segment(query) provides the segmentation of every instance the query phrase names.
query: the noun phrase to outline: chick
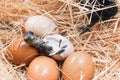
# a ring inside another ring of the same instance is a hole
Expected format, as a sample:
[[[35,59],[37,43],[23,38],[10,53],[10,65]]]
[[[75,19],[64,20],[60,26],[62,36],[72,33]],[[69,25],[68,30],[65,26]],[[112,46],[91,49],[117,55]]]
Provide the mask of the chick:
[[[35,36],[34,33],[30,31],[28,32],[24,35],[24,41],[28,43],[31,47],[36,48],[40,53],[41,51],[41,55],[44,55],[49,56],[49,53],[52,51],[52,47],[47,45],[46,42],[45,42],[41,39],[37,37],[36,38],[36,34]]]

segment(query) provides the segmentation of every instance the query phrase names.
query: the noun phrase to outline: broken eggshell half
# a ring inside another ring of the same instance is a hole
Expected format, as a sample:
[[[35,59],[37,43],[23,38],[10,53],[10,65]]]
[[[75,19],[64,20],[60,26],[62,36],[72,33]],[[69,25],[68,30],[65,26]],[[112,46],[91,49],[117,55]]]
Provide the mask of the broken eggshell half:
[[[50,52],[49,56],[50,56],[55,59],[60,61],[63,60],[71,54],[74,53],[74,47],[72,43],[65,37],[62,36],[58,34],[54,34],[52,35],[46,35],[43,39],[43,41],[45,41],[47,45],[51,46],[52,48],[53,46],[53,50]]]

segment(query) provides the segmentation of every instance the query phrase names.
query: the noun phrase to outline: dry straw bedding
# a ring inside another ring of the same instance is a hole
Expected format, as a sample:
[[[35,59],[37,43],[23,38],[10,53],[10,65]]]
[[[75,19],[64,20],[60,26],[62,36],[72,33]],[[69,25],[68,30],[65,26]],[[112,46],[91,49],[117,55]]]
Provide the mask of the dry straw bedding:
[[[78,6],[78,4],[71,0],[58,0],[60,1],[64,3],[65,4],[59,4],[59,8],[55,9],[55,11],[48,9],[44,8],[44,6],[39,6],[42,4],[46,4],[44,3],[40,3],[39,0],[0,0],[0,80],[27,80],[26,73],[26,66],[24,69],[20,69],[24,66],[24,64],[17,66],[14,65],[9,63],[6,58],[6,53],[7,53],[6,49],[10,43],[11,42],[15,39],[23,35],[25,31],[24,28],[24,24],[28,17],[35,15],[44,15],[49,17],[54,20],[57,25],[58,25],[59,33],[60,34],[66,37],[71,40],[71,41],[74,45],[76,50],[84,50],[88,52],[93,58],[93,59],[95,66],[95,74],[93,80],[120,80],[120,30],[119,13],[114,17],[107,21],[103,22],[99,22],[93,27],[91,32],[88,32],[83,35],[79,37],[79,35],[78,37],[79,31],[76,30],[77,26],[85,25],[89,22],[87,19],[85,14],[87,13],[86,9],[83,7]],[[52,5],[48,5],[46,5],[51,7],[49,8],[56,8],[50,6]],[[119,6],[119,1],[117,1],[117,5]],[[55,3],[54,5],[51,6],[55,6]]]

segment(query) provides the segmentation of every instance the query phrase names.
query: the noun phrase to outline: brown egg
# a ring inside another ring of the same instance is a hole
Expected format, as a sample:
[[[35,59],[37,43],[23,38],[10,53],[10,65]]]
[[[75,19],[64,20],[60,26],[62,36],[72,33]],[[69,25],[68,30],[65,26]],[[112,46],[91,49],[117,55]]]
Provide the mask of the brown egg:
[[[28,78],[32,80],[58,80],[59,71],[58,70],[58,66],[56,62],[51,58],[44,56],[40,56],[36,58],[30,63],[30,64],[27,71]]]
[[[34,58],[38,56],[38,55],[37,51],[33,48],[30,47],[23,39],[23,37],[21,37],[15,40],[9,45],[7,49],[8,53],[8,57],[14,64],[18,65],[24,63],[29,64],[29,62],[31,62]]]
[[[69,56],[67,58],[63,64],[62,69],[63,72],[62,72],[64,80],[91,80],[91,79],[94,75],[94,62],[93,64],[92,57],[90,55],[83,51],[79,51],[75,52],[74,54],[72,54]]]

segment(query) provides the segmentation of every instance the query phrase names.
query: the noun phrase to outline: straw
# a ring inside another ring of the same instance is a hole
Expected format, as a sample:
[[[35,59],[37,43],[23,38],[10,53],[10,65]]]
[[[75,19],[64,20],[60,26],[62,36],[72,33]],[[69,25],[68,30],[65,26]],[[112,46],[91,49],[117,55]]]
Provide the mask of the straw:
[[[108,20],[103,22],[98,22],[94,27],[93,26],[91,31],[86,33],[79,37],[78,34],[79,36],[80,31],[76,30],[78,29],[76,28],[84,25],[88,25],[89,21],[86,16],[86,14],[90,12],[85,7],[79,6],[79,4],[73,0],[58,0],[60,1],[54,0],[50,3],[43,2],[39,2],[43,0],[0,0],[0,80],[27,80],[26,73],[26,67],[24,64],[17,66],[12,64],[8,61],[6,56],[7,54],[7,48],[12,41],[19,37],[24,35],[25,31],[24,26],[25,22],[30,16],[37,15],[44,15],[52,19],[56,23],[58,27],[59,33],[67,38],[72,42],[75,47],[75,50],[84,50],[88,52],[93,58],[94,63],[95,67],[95,74],[92,80],[119,80],[120,78],[120,65],[119,67],[120,61],[120,20],[120,15],[119,17],[120,12],[120,8],[118,14],[114,17]],[[119,1],[118,2],[117,6],[120,7]],[[47,7],[50,8],[51,9],[47,9]]]

